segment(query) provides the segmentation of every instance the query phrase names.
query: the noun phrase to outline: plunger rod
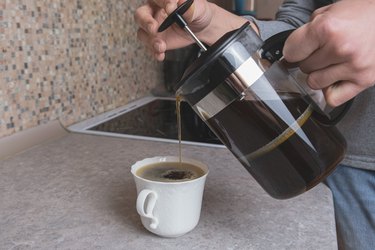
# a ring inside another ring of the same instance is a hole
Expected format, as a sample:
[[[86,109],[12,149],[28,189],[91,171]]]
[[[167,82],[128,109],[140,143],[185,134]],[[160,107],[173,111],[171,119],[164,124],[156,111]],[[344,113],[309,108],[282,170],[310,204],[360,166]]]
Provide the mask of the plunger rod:
[[[194,40],[199,47],[200,47],[202,51],[207,51],[207,49],[203,44],[190,29],[188,26],[185,26],[184,29]]]

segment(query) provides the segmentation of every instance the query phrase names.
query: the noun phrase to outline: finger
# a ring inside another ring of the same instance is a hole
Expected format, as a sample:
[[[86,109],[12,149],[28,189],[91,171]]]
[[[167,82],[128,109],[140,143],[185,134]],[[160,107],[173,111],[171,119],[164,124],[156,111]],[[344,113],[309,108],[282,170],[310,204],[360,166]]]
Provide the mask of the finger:
[[[351,79],[350,72],[347,68],[345,64],[336,64],[323,69],[322,69],[312,72],[308,75],[307,82],[309,86],[313,89],[322,89],[334,84],[340,81],[345,80],[349,80]]]
[[[285,59],[289,62],[297,62],[301,61],[305,59],[310,55],[317,49],[318,49],[320,45],[319,36],[317,35],[315,30],[311,28],[311,23],[307,23],[298,29],[291,33],[291,34],[286,41],[283,50],[283,54]]]
[[[167,1],[167,2],[165,6],[165,9],[168,14],[170,14],[177,8],[177,4],[178,0],[171,0]]]
[[[153,39],[152,43],[153,49],[155,53],[165,53],[167,49],[165,48],[167,48],[166,43],[162,40],[158,38],[154,38],[156,39]]]
[[[156,60],[161,61],[163,61],[165,58],[165,53],[155,53],[154,56],[156,59]]]
[[[145,31],[151,34],[155,34],[157,32],[158,24],[154,17],[154,12],[153,8],[149,5],[143,5],[137,9],[134,15],[134,18],[139,27],[143,29]]]
[[[178,0],[152,0],[149,2],[152,2],[159,7],[165,9],[168,14],[172,13],[177,7],[177,4]]]
[[[317,16],[327,11],[331,6],[332,5],[328,5],[324,6],[315,10],[310,17],[310,20],[312,20]]]
[[[341,57],[333,56],[327,57],[332,51],[332,49],[327,46],[322,47],[324,48],[319,49],[314,52],[308,57],[299,63],[299,67],[303,72],[308,74],[312,72],[324,69],[332,65],[343,63],[345,58]]]
[[[324,89],[323,91],[326,101],[330,106],[335,107],[340,105],[348,101],[354,97],[362,91],[363,89],[361,88],[356,84],[352,82],[348,81],[341,81]]]
[[[193,3],[189,9],[184,13],[183,17],[189,22],[193,21],[194,17],[194,15],[196,7],[195,3],[193,1]],[[178,1],[182,4],[181,2],[185,2],[185,0],[181,0],[183,1]]]
[[[165,41],[158,37],[150,37],[144,30],[140,29],[139,29],[137,33],[137,36],[140,41],[144,44],[145,44],[148,49],[152,51],[152,53],[165,53],[165,52],[167,48]]]
[[[344,81],[353,82],[357,83],[358,88],[364,89],[372,85],[373,81],[369,79],[374,79],[370,76],[368,77],[363,73],[353,68],[349,61],[346,63],[340,63],[332,65],[323,69],[317,70],[310,73],[307,78],[308,85],[313,89],[320,89],[325,88],[338,82]]]

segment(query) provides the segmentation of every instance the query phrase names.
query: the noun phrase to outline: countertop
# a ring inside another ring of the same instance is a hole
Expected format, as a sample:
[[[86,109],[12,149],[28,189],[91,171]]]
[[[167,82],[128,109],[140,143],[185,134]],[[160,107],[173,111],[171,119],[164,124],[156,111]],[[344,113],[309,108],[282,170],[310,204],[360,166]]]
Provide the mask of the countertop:
[[[197,227],[189,233],[179,238],[162,238],[149,233],[142,225],[135,209],[136,191],[130,168],[133,163],[144,158],[160,155],[178,155],[178,148],[177,144],[71,133],[62,138],[36,146],[12,157],[0,161],[0,249],[169,249],[289,249],[337,249],[333,206],[331,194],[328,188],[321,184],[304,194],[290,200],[276,200],[267,195],[227,149],[183,145],[182,156],[194,158],[203,162],[209,166],[210,171],[206,184],[200,221]]]

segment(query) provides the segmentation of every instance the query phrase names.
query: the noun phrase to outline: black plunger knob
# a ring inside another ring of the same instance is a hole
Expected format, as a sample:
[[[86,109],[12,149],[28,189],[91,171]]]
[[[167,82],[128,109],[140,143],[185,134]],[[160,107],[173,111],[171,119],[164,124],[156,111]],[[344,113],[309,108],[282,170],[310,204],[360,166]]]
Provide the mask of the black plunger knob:
[[[158,29],[158,32],[161,32],[165,30],[169,27],[174,23],[177,23],[181,28],[185,28],[187,25],[187,23],[182,16],[190,7],[193,4],[194,0],[188,0],[182,4],[168,16],[160,26]]]
[[[165,30],[173,24],[176,23],[191,36],[196,43],[201,49],[203,51],[207,51],[207,49],[204,45],[190,29],[187,23],[182,16],[190,7],[193,4],[194,0],[188,0],[182,4],[174,11],[170,14],[160,26],[157,32],[161,32]]]

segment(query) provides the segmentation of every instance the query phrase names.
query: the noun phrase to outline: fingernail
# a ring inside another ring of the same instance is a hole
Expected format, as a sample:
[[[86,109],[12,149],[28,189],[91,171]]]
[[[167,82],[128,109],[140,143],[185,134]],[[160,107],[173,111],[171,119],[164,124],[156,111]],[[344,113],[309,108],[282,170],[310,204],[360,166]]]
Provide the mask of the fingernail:
[[[154,56],[157,60],[157,61],[161,61],[160,62],[164,60],[165,58],[165,54],[163,53],[155,53]]]
[[[155,42],[153,46],[155,51],[160,52],[161,52],[161,44],[157,42],[156,44]]]
[[[167,14],[173,13],[172,12],[177,8],[177,4],[174,2],[171,2],[167,3],[166,7],[165,7]]]

